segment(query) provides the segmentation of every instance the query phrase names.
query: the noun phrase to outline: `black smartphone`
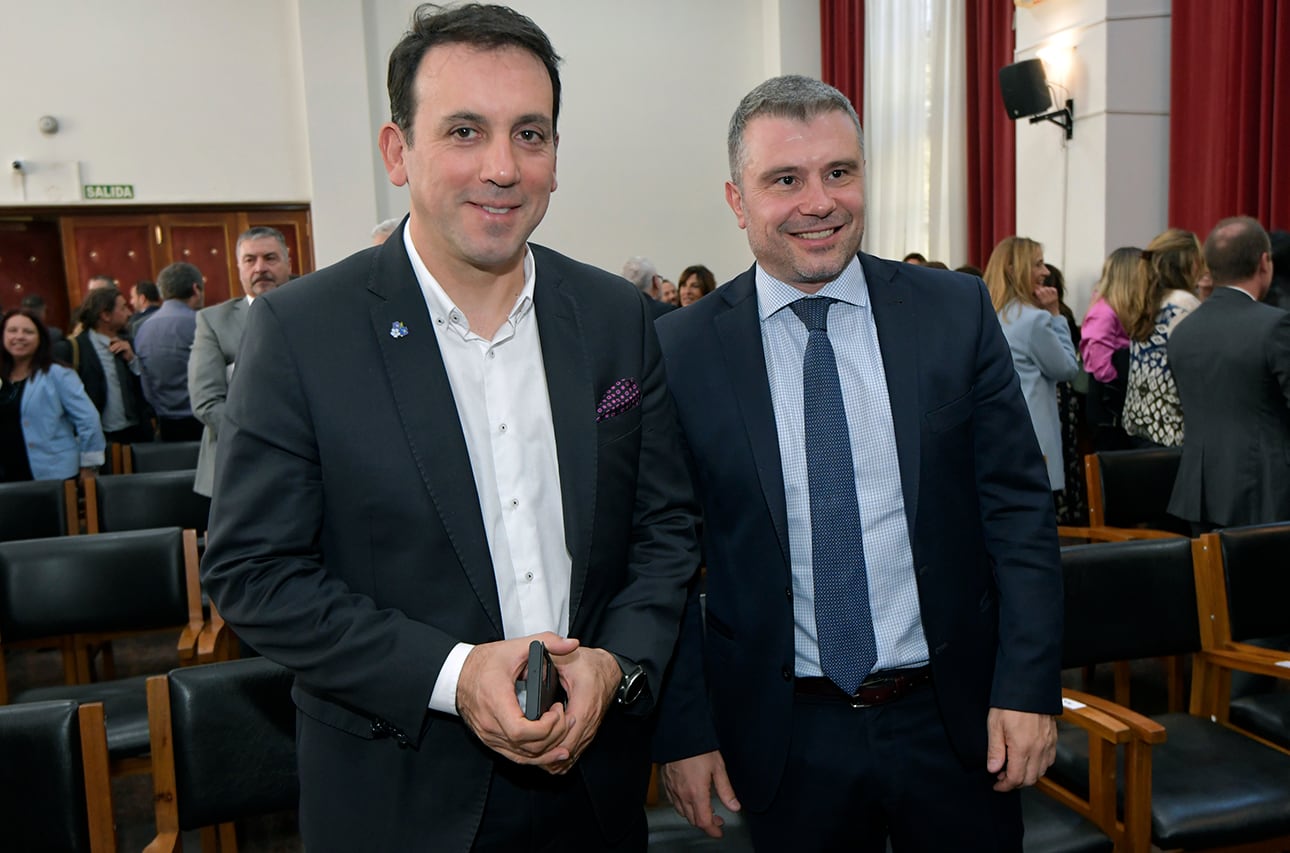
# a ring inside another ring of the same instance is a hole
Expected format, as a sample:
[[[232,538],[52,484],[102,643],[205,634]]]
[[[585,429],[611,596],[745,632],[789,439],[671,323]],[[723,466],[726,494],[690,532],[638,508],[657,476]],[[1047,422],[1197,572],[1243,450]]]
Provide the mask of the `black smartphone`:
[[[525,715],[528,720],[537,720],[551,707],[556,698],[559,684],[557,672],[550,656],[543,642],[535,640],[530,643],[526,684],[526,702]]]

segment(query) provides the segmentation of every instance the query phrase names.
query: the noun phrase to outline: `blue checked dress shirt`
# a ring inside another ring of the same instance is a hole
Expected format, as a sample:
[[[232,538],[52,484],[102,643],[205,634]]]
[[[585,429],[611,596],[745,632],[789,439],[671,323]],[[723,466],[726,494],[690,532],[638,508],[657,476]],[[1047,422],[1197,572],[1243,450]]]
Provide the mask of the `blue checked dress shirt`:
[[[828,312],[828,334],[835,353],[849,429],[861,519],[871,613],[877,649],[876,670],[920,666],[928,661],[928,649],[922,631],[915,577],[887,387],[867,286],[858,259],[853,259],[840,276],[814,295],[838,300]],[[776,423],[787,504],[795,630],[795,670],[798,677],[822,676],[816,626],[810,508],[803,405],[803,362],[808,332],[789,305],[805,295],[800,291],[771,277],[758,264],[755,274],[763,347]]]

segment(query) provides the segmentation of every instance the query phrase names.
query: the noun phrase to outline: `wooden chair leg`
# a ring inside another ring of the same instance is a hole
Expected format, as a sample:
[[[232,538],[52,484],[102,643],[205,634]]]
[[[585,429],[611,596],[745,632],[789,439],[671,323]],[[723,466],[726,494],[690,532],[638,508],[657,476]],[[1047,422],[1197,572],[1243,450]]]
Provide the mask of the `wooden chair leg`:
[[[1129,661],[1118,661],[1113,664],[1114,676],[1114,702],[1125,707],[1130,707],[1131,679],[1131,666]]]
[[[218,829],[220,853],[237,853],[236,827],[234,823],[228,822],[219,825]]]

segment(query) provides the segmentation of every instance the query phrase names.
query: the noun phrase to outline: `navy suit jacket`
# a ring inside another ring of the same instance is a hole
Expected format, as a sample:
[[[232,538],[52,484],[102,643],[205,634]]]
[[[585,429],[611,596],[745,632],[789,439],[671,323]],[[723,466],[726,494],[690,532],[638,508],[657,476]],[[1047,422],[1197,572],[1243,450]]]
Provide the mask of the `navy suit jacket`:
[[[920,603],[936,694],[951,742],[965,765],[985,768],[986,714],[990,706],[1045,713],[1059,713],[1062,585],[1051,491],[1011,357],[981,280],[861,255],[884,363]],[[663,317],[656,323],[705,521],[706,623],[701,616],[696,583],[687,606],[676,658],[663,691],[654,758],[667,762],[720,747],[737,794],[745,807],[761,811],[773,800],[787,758],[793,701],[794,647],[788,531],[781,460],[763,350],[753,269],[691,306]]]
[[[301,787],[300,825],[309,850],[469,850],[484,810],[496,757],[458,717],[426,709],[442,664],[457,642],[484,643],[504,638],[496,582],[467,448],[433,325],[399,231],[384,243],[257,298],[248,318],[220,434],[209,544],[202,566],[204,587],[237,633],[260,652],[294,670]],[[565,541],[572,558],[569,635],[642,664],[655,697],[674,644],[687,584],[698,565],[694,509],[655,333],[643,296],[623,280],[533,245],[537,274],[534,302],[551,405],[563,507]],[[646,700],[630,715],[612,707],[577,767],[604,833],[621,836],[640,816],[649,774]],[[597,419],[597,402],[624,378],[638,383],[641,404],[612,417]]]

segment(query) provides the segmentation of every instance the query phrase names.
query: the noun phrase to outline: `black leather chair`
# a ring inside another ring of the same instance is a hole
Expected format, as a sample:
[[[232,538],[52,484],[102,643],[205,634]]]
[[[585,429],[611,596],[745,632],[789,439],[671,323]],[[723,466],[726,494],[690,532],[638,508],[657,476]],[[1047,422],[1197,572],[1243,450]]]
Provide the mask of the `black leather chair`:
[[[75,481],[42,480],[0,484],[0,542],[61,536],[77,533],[79,525]]]
[[[1188,537],[1191,531],[1188,523],[1168,513],[1167,509],[1181,458],[1181,448],[1158,448],[1152,449],[1113,451],[1091,454],[1086,457],[1086,479],[1088,484],[1091,528],[1107,527],[1134,532],[1133,538],[1150,538],[1156,532]]]
[[[0,847],[15,851],[66,851],[70,853],[115,853],[111,790],[107,769],[107,754],[102,704],[79,705],[71,700],[0,707],[0,816]]]
[[[182,442],[164,442],[158,441],[128,445],[123,454],[124,473],[153,473],[161,471],[192,470],[196,468],[200,447],[200,441]]]
[[[1202,608],[1201,639],[1206,652],[1241,661],[1259,676],[1200,668],[1200,675],[1206,678],[1200,695],[1201,712],[1230,723],[1284,749],[1290,750],[1290,669],[1285,668],[1290,657],[1290,523],[1224,529],[1201,537],[1193,545],[1199,599]]]
[[[295,742],[295,708],[290,695],[292,676],[288,670],[261,657],[178,669],[148,680],[148,700],[152,742],[154,797],[157,834],[144,853],[167,853],[178,850],[182,832],[203,828],[203,849],[210,853],[217,847],[224,853],[237,850],[233,821],[253,816],[296,810],[299,797]]]
[[[192,469],[151,473],[103,476],[86,482],[86,512],[88,533],[114,532],[171,526],[196,530],[200,536],[207,530],[210,505],[210,499],[192,491],[195,473]]]
[[[9,700],[2,652],[14,645],[61,645],[75,657],[75,685],[30,688],[13,697],[15,702],[70,699],[85,702],[102,701],[106,707],[108,746],[115,774],[147,771],[148,738],[145,677],[92,683],[87,648],[121,637],[160,632],[176,632],[179,661],[194,660],[198,638],[204,628],[197,577],[196,546],[194,532],[171,528],[152,530],[0,543],[0,704]]]
[[[1257,842],[1290,846],[1290,756],[1205,717],[1173,712],[1149,719],[1099,697],[1066,691],[1067,698],[1114,716],[1128,725],[1132,737],[1118,750],[1118,762],[1090,751],[1084,734],[1064,727],[1060,732],[1057,759],[1046,779],[1077,798],[1089,798],[1093,780],[1102,779],[1116,782],[1114,803],[1124,829],[1119,849],[1132,853],[1147,853],[1153,843],[1163,849],[1224,849]],[[1065,588],[1063,665],[1069,667],[1171,654],[1195,653],[1205,667],[1230,668],[1232,663],[1209,658],[1202,650],[1190,540],[1165,539],[1080,546],[1062,549]]]

